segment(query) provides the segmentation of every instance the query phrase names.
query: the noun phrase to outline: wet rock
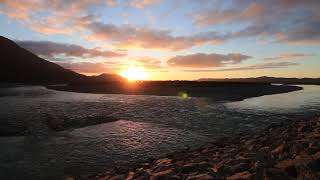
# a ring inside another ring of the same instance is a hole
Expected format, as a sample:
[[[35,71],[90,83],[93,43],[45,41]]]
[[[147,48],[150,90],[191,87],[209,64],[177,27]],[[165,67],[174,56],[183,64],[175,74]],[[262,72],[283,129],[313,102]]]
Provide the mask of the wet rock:
[[[199,167],[197,163],[188,163],[190,164],[185,164],[182,168],[182,173],[187,174],[198,171],[198,167]]]
[[[169,169],[167,170],[155,173],[152,174],[152,179],[157,180],[163,179],[165,178],[169,179],[170,174],[171,175],[173,175],[174,172],[173,169]]]
[[[130,180],[133,179],[133,178],[135,174],[134,172],[129,172],[126,178],[126,180]]]
[[[296,161],[289,159],[285,160],[284,160],[278,163],[276,166],[277,167],[285,171],[288,175],[288,176],[293,177],[297,177],[297,170],[295,166]]]
[[[118,175],[114,176],[108,179],[111,180],[123,180],[127,177],[124,175]],[[102,180],[102,179],[101,178],[101,180]]]
[[[250,172],[246,171],[238,173],[237,173],[231,176],[227,177],[227,180],[243,180],[248,179],[252,177],[252,174]]]
[[[271,154],[276,155],[277,155],[283,152],[284,148],[284,145],[282,144],[278,146],[278,147],[271,151]]]
[[[251,167],[251,165],[246,163],[240,163],[235,165],[231,167],[230,168],[231,172],[236,173],[245,171],[250,169]]]
[[[73,177],[65,177],[64,180],[75,180],[75,178]]]
[[[320,172],[320,159],[315,159],[317,160],[314,160],[307,164],[307,167],[311,169],[310,170],[318,172]]]
[[[267,168],[264,172],[263,177],[265,180],[272,180],[276,179],[281,180],[285,180],[289,179],[287,175],[282,171],[280,169],[270,168],[268,170]],[[258,179],[259,179],[259,177],[255,178]]]
[[[210,180],[214,179],[213,176],[212,176],[207,173],[203,173],[205,174],[201,174],[189,176],[188,175],[187,180]]]
[[[149,179],[150,175],[148,171],[142,168],[141,168],[137,170],[133,176],[134,179],[139,177],[139,179],[143,178],[144,179]]]

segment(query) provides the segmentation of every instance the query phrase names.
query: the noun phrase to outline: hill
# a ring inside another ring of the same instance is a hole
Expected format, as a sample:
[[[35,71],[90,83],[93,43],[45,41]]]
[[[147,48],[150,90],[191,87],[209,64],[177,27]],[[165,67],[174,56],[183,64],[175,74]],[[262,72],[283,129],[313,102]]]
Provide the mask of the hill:
[[[64,68],[56,64],[43,59],[28,51],[22,48],[12,41],[4,37],[0,36],[0,49],[2,49],[1,53],[0,68],[0,82],[7,82],[30,83],[38,84],[47,83],[64,83],[72,81],[81,78],[85,78],[85,76],[83,75]]]
[[[87,84],[91,84],[118,81],[122,81],[125,79],[120,76],[115,74],[103,74],[96,76],[86,76],[64,68],[56,64],[41,58],[25,49],[21,47],[11,40],[0,35],[0,47],[1,51],[0,66],[0,82],[5,83],[13,83],[36,84],[51,84],[64,83]]]
[[[291,84],[311,84],[320,85],[320,78],[289,78],[277,77],[273,77],[261,76],[263,77],[251,78],[238,78],[222,79],[206,78],[202,78],[197,81],[203,81],[222,82],[239,82],[264,83],[272,83]]]

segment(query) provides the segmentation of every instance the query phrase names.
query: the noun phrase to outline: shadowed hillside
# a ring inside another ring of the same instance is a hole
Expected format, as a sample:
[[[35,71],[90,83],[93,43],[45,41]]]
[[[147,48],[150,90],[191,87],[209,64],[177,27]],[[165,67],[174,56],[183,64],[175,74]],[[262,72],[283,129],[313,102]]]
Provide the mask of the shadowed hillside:
[[[91,84],[102,83],[112,81],[122,81],[124,80],[121,76],[113,74],[103,74],[96,76],[86,76],[64,68],[56,64],[41,58],[19,46],[14,42],[4,37],[0,36],[0,47],[2,56],[0,62],[0,82],[18,83],[33,84],[42,84],[63,83],[67,83],[74,82],[72,83]]]
[[[72,81],[78,79],[86,77],[70,70],[65,69],[58,65],[43,59],[20,47],[12,41],[4,37],[0,36],[0,40],[1,58],[0,65],[1,69],[0,74],[0,82],[11,82],[34,83],[64,83]]]

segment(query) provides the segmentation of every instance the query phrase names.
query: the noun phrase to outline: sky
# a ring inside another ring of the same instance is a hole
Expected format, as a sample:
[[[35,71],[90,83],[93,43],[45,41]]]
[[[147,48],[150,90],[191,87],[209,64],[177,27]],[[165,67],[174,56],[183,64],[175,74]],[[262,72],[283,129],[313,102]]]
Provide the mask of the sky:
[[[120,74],[128,68],[142,68],[151,80],[193,80],[201,78],[239,78],[264,76],[285,77],[320,77],[320,63],[319,59],[320,41],[320,0],[178,0],[46,0],[0,0],[0,35],[12,39],[24,48],[43,58],[80,73],[91,75],[106,73],[115,73]]]

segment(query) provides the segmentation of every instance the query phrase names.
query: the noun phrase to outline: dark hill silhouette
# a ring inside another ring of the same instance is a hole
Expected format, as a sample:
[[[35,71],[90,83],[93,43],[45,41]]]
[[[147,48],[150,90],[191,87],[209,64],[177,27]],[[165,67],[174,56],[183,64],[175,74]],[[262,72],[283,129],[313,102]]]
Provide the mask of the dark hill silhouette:
[[[128,80],[119,75],[115,74],[104,73],[96,76],[89,76],[86,78],[81,78],[77,80],[71,82],[70,84],[75,85],[79,85],[98,84],[102,84],[116,82],[121,82],[126,81]]]
[[[0,47],[1,51],[0,66],[0,82],[16,83],[37,84],[51,84],[62,83],[85,84],[98,84],[108,82],[120,81],[124,81],[125,79],[118,75],[114,74],[103,74],[96,76],[86,76],[64,68],[56,64],[41,58],[25,49],[21,47],[11,40],[0,35]]]
[[[66,83],[78,79],[87,77],[83,75],[64,68],[56,64],[43,59],[28,51],[22,48],[12,41],[4,37],[0,36],[0,47],[1,51],[0,70],[0,81],[3,82],[33,83],[37,84],[38,83]]]
[[[220,82],[236,82],[255,83],[274,83],[293,84],[313,84],[320,85],[320,78],[289,78],[277,77],[273,77],[261,76],[263,77],[249,78],[238,78],[222,79],[206,78],[202,78],[197,81],[201,81]]]

